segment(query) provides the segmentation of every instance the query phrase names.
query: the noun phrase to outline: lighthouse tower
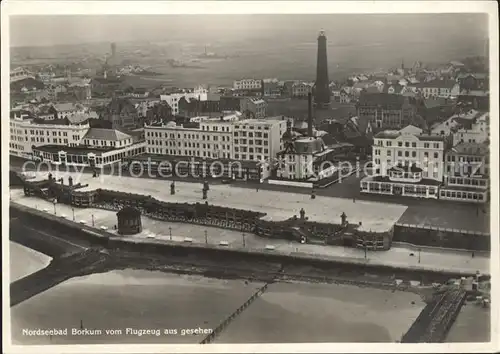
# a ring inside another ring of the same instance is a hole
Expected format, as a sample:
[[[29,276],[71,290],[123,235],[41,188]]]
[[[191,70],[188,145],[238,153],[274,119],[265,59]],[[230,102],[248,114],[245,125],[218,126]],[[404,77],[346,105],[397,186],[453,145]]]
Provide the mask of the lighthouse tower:
[[[314,90],[314,103],[317,108],[328,108],[330,103],[330,98],[329,81],[328,74],[327,51],[327,39],[324,31],[321,29],[318,39],[317,64],[317,72],[315,85]]]

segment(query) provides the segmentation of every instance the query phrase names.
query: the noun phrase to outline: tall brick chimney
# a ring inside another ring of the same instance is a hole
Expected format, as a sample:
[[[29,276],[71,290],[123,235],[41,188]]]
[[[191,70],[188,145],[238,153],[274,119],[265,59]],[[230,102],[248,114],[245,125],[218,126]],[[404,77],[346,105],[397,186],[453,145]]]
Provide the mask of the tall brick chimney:
[[[307,134],[309,137],[313,137],[313,128],[312,109],[312,94],[310,91],[308,94],[308,122],[307,120],[308,125],[307,129],[308,134]]]

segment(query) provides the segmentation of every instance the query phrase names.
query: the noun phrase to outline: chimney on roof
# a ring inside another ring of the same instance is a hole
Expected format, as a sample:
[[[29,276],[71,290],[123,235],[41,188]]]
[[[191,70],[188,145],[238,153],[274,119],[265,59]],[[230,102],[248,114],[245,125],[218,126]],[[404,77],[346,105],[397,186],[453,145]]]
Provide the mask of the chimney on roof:
[[[309,137],[313,137],[313,131],[312,112],[312,94],[310,91],[308,94],[308,131],[307,129],[308,135]]]

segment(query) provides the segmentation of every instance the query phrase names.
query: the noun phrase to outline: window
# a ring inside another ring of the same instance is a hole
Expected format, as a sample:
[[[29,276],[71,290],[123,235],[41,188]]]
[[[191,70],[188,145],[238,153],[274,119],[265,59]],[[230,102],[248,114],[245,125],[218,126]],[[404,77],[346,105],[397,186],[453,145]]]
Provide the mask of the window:
[[[412,157],[415,158],[416,157],[416,153],[414,150],[412,153]]]
[[[416,146],[416,142],[413,142],[412,145],[412,147],[416,148],[417,144]]]
[[[401,157],[402,157],[402,151],[398,151],[398,156]]]
[[[391,156],[391,152],[389,149],[387,152],[387,156]]]
[[[405,151],[405,157],[409,157],[409,151]]]
[[[436,160],[439,156],[439,153],[438,152],[434,152],[434,157]]]

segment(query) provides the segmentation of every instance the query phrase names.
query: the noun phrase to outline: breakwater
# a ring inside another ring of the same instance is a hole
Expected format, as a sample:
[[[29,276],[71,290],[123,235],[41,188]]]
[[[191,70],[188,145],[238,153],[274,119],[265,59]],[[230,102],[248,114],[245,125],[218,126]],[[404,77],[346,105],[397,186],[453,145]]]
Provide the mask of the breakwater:
[[[106,257],[97,250],[93,249],[67,256],[55,258],[51,262],[47,267],[16,281],[10,284],[10,305],[14,306],[71,278],[94,273],[100,271],[100,265],[106,261]]]

